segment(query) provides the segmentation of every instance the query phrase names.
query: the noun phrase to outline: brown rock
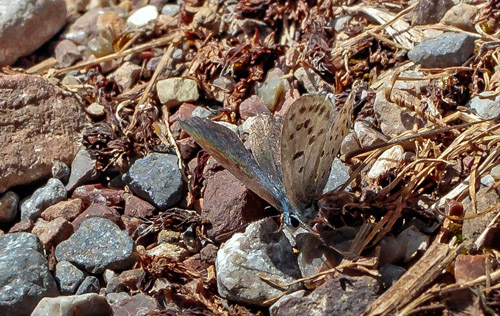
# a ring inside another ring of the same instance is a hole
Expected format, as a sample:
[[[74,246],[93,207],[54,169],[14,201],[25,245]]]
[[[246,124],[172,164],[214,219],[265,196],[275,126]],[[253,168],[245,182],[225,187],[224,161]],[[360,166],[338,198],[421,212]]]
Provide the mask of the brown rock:
[[[87,120],[83,111],[80,101],[70,93],[54,85],[50,84],[40,76],[34,75],[18,74],[10,75],[0,74],[0,124],[0,144],[6,144],[0,148],[0,156],[3,157],[0,166],[0,194],[12,186],[26,184],[50,176],[53,161],[58,160],[69,164],[78,150],[78,141],[82,130]]]
[[[142,282],[146,274],[144,270],[142,269],[133,269],[131,270],[123,271],[118,277],[121,284],[125,285],[127,287],[132,290],[136,290],[139,289]]]
[[[118,85],[122,87],[123,90],[128,90],[138,81],[141,70],[141,67],[130,62],[126,62],[121,65],[118,69],[109,76],[109,79],[114,79]]]
[[[241,103],[239,108],[239,112],[242,119],[246,119],[250,117],[255,116],[262,114],[270,114],[269,110],[260,98],[256,95],[252,95]]]
[[[187,160],[191,158],[196,154],[198,147],[196,143],[193,138],[189,137],[188,138],[180,139],[177,143],[181,156],[184,160]]]
[[[109,188],[105,188],[100,184],[93,184],[91,185],[87,185],[81,186],[75,189],[72,195],[72,198],[80,198],[85,206],[83,207],[88,207],[92,204],[104,204],[110,206],[115,206],[123,202],[124,198],[124,191],[116,189]]]
[[[460,3],[448,10],[441,20],[442,24],[454,26],[464,30],[474,32],[474,18],[476,14],[477,14],[479,10],[476,6],[464,3]]]
[[[147,251],[148,256],[168,257],[176,261],[176,262],[184,260],[189,254],[188,250],[178,243],[162,243],[157,246]]]
[[[201,249],[200,254],[202,262],[203,261],[209,264],[215,264],[218,248],[216,245],[212,244],[208,244],[208,245]]]
[[[39,219],[32,230],[32,233],[36,234],[46,249],[56,246],[61,242],[69,238],[74,232],[73,227],[66,219],[60,217],[49,222],[42,219]]]
[[[227,170],[223,170],[214,174],[212,178],[207,178],[207,183],[204,195],[204,202],[202,212],[202,217],[210,221],[213,227],[207,231],[209,238],[213,238],[223,233],[229,232],[241,227],[246,224],[261,218],[265,216],[264,209],[265,204],[259,197],[248,189]]]
[[[32,220],[25,220],[27,221],[22,221],[17,223],[9,229],[8,233],[27,232],[31,232],[32,228],[33,228],[34,224]]]
[[[148,296],[144,294],[139,294],[129,298],[113,303],[111,306],[113,310],[113,315],[119,316],[132,315],[150,315],[154,314],[153,312],[157,310],[159,306],[156,300],[152,297]]]
[[[75,232],[79,228],[83,221],[90,218],[94,217],[98,217],[105,218],[113,222],[123,229],[124,225],[122,221],[119,213],[114,208],[108,207],[103,204],[92,204],[72,222]]]
[[[56,204],[49,207],[44,211],[42,212],[41,217],[47,221],[51,221],[57,218],[63,218],[68,221],[72,221],[79,215],[83,208],[83,203],[81,199],[77,198],[75,199],[71,199],[66,201],[62,201]]]
[[[179,120],[183,120],[192,116],[192,113],[196,107],[195,105],[188,103],[184,102],[179,108],[177,112],[178,114],[178,118]]]
[[[156,208],[149,203],[143,200],[136,196],[132,195],[126,195],[125,200],[125,204],[124,215],[134,217],[147,217],[152,216]]]
[[[485,263],[488,258],[488,255],[458,255],[456,259],[455,264],[454,270],[456,282],[459,284],[463,284],[473,280],[481,276],[485,275]]]
[[[452,0],[419,0],[417,5],[413,11],[412,21],[412,25],[418,25],[433,24],[439,22],[445,14],[454,4]]]

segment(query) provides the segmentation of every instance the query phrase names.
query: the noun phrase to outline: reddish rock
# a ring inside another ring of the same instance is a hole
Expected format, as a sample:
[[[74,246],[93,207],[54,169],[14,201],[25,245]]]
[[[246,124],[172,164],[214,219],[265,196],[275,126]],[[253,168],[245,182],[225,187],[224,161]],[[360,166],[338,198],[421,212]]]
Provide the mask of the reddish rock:
[[[113,315],[117,316],[121,316],[140,315],[138,314],[146,315],[150,315],[159,308],[157,301],[152,297],[142,294],[138,294],[127,299],[121,300],[118,302],[112,304],[111,306],[113,310]]]
[[[473,280],[481,276],[485,275],[485,262],[488,258],[488,255],[458,255],[455,262],[455,266],[454,270],[456,282],[459,284],[463,284]]]
[[[269,110],[260,98],[256,95],[252,95],[241,103],[239,108],[239,112],[242,119],[246,119],[250,117],[255,116],[262,114],[270,114]]]
[[[124,215],[132,217],[147,217],[152,216],[155,210],[155,207],[149,203],[143,200],[136,196],[132,195],[125,195],[125,204]]]
[[[125,191],[111,188],[105,188],[100,184],[93,184],[89,185],[86,185],[76,188],[72,195],[72,198],[78,198],[83,201],[84,207],[88,207],[92,204],[104,204],[110,206],[114,206],[118,205],[124,201],[124,192]]]
[[[119,213],[115,209],[102,204],[92,204],[72,222],[75,232],[79,228],[83,221],[89,218],[96,217],[106,218],[106,219],[110,220],[116,224],[123,229],[124,225],[122,221]]]
[[[178,120],[183,120],[192,116],[192,112],[196,109],[196,106],[190,103],[185,103],[187,102],[183,103],[182,103],[179,108],[176,112],[172,118],[171,123],[172,123]]]
[[[61,242],[69,238],[74,232],[73,227],[66,219],[60,217],[49,222],[39,218],[31,232],[36,234],[46,249],[56,246]]]
[[[131,270],[123,271],[118,277],[121,284],[125,285],[127,287],[132,290],[136,290],[139,289],[142,282],[146,274],[144,270],[142,269],[133,269]]]
[[[177,143],[181,156],[184,160],[187,160],[191,158],[197,153],[198,147],[196,143],[193,138],[189,137],[188,138],[180,139]]]
[[[0,194],[13,186],[27,184],[42,179],[50,177],[53,162],[57,160],[70,164],[78,149],[78,144],[81,137],[81,133],[87,121],[81,102],[66,91],[55,85],[49,83],[39,75],[14,74],[0,74],[0,138],[0,156],[2,160],[0,167]]]
[[[214,238],[220,234],[229,232],[241,227],[246,224],[259,219],[265,216],[264,210],[265,204],[259,197],[248,189],[227,170],[214,173],[213,177],[208,177],[204,197],[204,202],[202,212],[202,218],[208,220],[213,226],[207,231],[209,238]]]
[[[47,221],[51,221],[55,219],[60,217],[66,219],[64,220],[70,221],[74,220],[81,212],[83,208],[83,203],[81,199],[77,198],[75,199],[71,199],[66,201],[62,201],[56,204],[49,207],[44,211],[42,212],[41,217]]]
[[[33,228],[34,224],[32,220],[25,220],[27,221],[22,221],[17,223],[9,229],[8,233],[27,232],[31,232],[32,228]]]
[[[189,270],[197,271],[201,272],[201,271],[206,269],[207,264],[201,260],[200,255],[199,253],[189,257],[183,261],[183,265]]]

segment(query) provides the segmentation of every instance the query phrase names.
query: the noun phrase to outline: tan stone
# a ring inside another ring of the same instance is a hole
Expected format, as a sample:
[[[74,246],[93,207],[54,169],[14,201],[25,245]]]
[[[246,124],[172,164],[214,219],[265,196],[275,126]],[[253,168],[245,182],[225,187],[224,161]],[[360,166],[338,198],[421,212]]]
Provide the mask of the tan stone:
[[[59,217],[61,217],[69,221],[74,220],[81,212],[83,208],[83,203],[81,199],[77,198],[75,199],[71,199],[66,201],[62,201],[56,204],[49,207],[44,211],[42,212],[41,216],[44,220],[49,221],[53,220]]]
[[[78,99],[70,93],[55,85],[49,83],[41,77],[36,75],[16,74],[0,74],[0,158],[2,162],[0,166],[0,194],[13,186],[26,184],[50,176],[53,162],[57,160],[70,164],[77,151],[81,132],[87,120]]]

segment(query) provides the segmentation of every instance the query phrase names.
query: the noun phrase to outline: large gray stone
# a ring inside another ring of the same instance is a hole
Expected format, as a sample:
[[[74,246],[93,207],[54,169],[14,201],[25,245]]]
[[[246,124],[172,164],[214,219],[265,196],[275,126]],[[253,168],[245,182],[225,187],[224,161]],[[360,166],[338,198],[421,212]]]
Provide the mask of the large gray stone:
[[[66,8],[64,0],[19,0],[15,1],[0,1],[0,28],[0,66],[9,65],[13,63],[20,57],[30,54],[41,46],[59,31],[63,27],[66,22]]]
[[[36,235],[28,233],[12,233],[0,237],[0,314],[5,315],[14,316],[29,315],[41,299],[45,297],[51,297],[59,295],[56,283],[53,278],[48,268],[48,262],[43,253],[43,249]]]
[[[301,277],[299,268],[291,246],[287,239],[272,219],[269,218],[249,225],[244,233],[237,233],[219,249],[216,260],[217,282],[219,294],[223,297],[241,303],[264,306],[264,302],[284,294],[284,290],[274,286],[269,282],[264,281],[262,276],[266,277],[279,283],[289,283]]]
[[[65,260],[74,264],[78,267],[82,268],[93,274],[102,272],[106,269],[124,269],[133,264],[134,259],[133,255],[134,247],[134,243],[131,237],[125,232],[120,230],[118,226],[111,221],[107,219],[95,217],[85,220],[77,231],[67,240],[60,243],[56,248],[56,257],[59,262]]]
[[[44,187],[38,189],[28,198],[22,202],[21,207],[21,221],[32,220],[36,220],[46,208],[66,199],[67,195],[67,191],[64,186],[60,180],[55,178],[51,178]]]
[[[123,180],[129,187],[134,194],[151,203],[162,210],[169,208],[179,201],[182,197],[184,185],[183,179],[178,166],[178,160],[177,156],[169,154],[152,153],[143,158],[136,160],[130,168],[128,172],[123,175]]]

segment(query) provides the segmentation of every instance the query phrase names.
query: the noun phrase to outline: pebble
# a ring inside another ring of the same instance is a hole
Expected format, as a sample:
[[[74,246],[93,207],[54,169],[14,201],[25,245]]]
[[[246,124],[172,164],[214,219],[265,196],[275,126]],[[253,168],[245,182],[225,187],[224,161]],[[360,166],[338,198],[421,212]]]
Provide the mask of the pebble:
[[[474,243],[488,226],[495,216],[496,212],[490,212],[481,216],[463,221],[462,231],[463,241],[466,243]],[[500,203],[500,197],[496,192],[488,187],[484,187],[479,189],[476,194],[476,204],[477,212],[481,212],[486,210],[492,206]],[[470,201],[468,201],[463,203],[465,211],[465,216],[470,216],[475,214]]]
[[[167,4],[162,7],[161,12],[162,15],[170,16],[172,17],[179,13],[180,9],[180,6],[177,4]]]
[[[275,68],[269,71],[264,82],[256,87],[256,92],[258,96],[263,102],[270,111],[273,111],[277,104],[280,98],[286,90],[290,88],[290,85],[286,79],[281,78],[285,75],[279,68]]]
[[[267,107],[257,95],[253,95],[241,102],[241,103],[239,107],[239,111],[241,118],[245,120],[251,117],[260,115],[265,114],[269,114],[271,113]]]
[[[0,156],[3,160],[0,164],[0,192],[3,193],[13,186],[26,185],[38,181],[46,180],[50,176],[53,163],[58,160],[69,163],[77,152],[83,128],[88,124],[88,120],[82,109],[83,104],[80,100],[57,85],[49,82],[40,75],[11,74],[0,74],[0,100],[10,100],[4,103],[0,112],[0,145]]]
[[[76,62],[82,58],[82,55],[75,43],[66,39],[59,42],[55,48],[55,57],[59,67],[63,68],[68,67],[72,65]]]
[[[130,296],[128,293],[124,292],[120,292],[116,293],[110,293],[106,295],[106,298],[109,304],[119,303],[120,302],[126,299],[130,298]]]
[[[16,217],[18,212],[19,197],[16,193],[11,191],[8,191],[0,196],[0,223],[9,223],[13,221]]]
[[[61,182],[66,183],[67,183],[68,180],[70,175],[70,169],[67,164],[61,161],[58,160],[53,164],[52,169],[52,177],[61,180]]]
[[[83,203],[81,199],[77,198],[75,199],[71,199],[64,201],[62,201],[47,208],[41,214],[41,218],[47,221],[51,221],[57,218],[63,218],[67,220],[67,221],[71,221],[75,219],[79,215],[83,208]]]
[[[191,117],[209,118],[213,116],[211,111],[201,106],[197,106],[192,112]]]
[[[460,3],[454,6],[448,10],[441,20],[441,23],[445,25],[450,25],[462,29],[466,31],[474,32],[475,31],[473,22],[475,17],[478,12],[478,8],[474,5],[464,3]]]
[[[406,271],[404,268],[396,265],[390,264],[388,264],[383,266],[383,267],[379,269],[379,272],[381,276],[381,281],[384,288],[387,289],[393,285]]]
[[[69,238],[74,232],[73,227],[68,221],[63,218],[59,217],[49,222],[42,219],[38,219],[33,228],[32,233],[36,234],[46,249],[50,249],[52,247],[57,245],[61,242]]]
[[[218,251],[215,265],[217,273],[217,285],[219,294],[224,298],[241,303],[262,306],[264,301],[278,297],[285,293],[283,289],[273,286],[262,279],[268,278],[278,283],[290,283],[300,277],[300,271],[291,246],[286,238],[272,219],[265,219],[249,225],[244,233],[236,233]]]
[[[140,66],[130,62],[124,62],[118,69],[108,76],[108,79],[112,79],[116,81],[116,82],[123,90],[127,90],[131,89],[133,85],[135,85],[139,79],[141,71],[141,67]]]
[[[48,267],[48,262],[43,253],[43,249],[36,235],[28,233],[11,233],[0,237],[0,309],[3,315],[30,315],[37,304],[43,297],[60,295],[57,286]]]
[[[176,155],[157,153],[151,153],[145,157],[135,161],[127,172],[122,177],[124,183],[127,184],[132,192],[139,197],[149,202],[161,210],[165,210],[178,202],[182,197],[184,186],[184,182],[178,166],[178,159]]]
[[[87,183],[95,180],[99,177],[99,173],[96,169],[96,162],[95,158],[92,158],[89,152],[83,149],[78,152],[73,161],[71,165],[71,172],[66,188],[69,191],[73,191],[76,187]]]
[[[125,216],[136,217],[144,218],[152,216],[156,208],[149,203],[141,199],[136,196],[130,194],[125,196],[125,205],[124,214]]]
[[[367,147],[378,144],[387,142],[387,137],[373,128],[370,124],[364,121],[356,121],[353,127],[355,134],[360,143],[361,147]]]
[[[400,233],[397,238],[398,242],[402,244],[406,244],[406,252],[404,257],[404,261],[407,262],[414,258],[418,251],[425,251],[429,246],[430,242],[429,237],[421,232],[416,227],[412,225]]]
[[[93,204],[102,204],[112,206],[116,206],[120,204],[124,201],[124,191],[122,190],[111,188],[105,188],[100,184],[93,184],[81,186],[75,189],[72,195],[72,198],[77,198],[81,199],[83,203],[85,208],[86,208]]]
[[[475,111],[478,115],[484,119],[489,119],[497,117],[500,115],[500,96],[495,97],[493,100],[489,98],[486,93],[482,93],[477,96],[473,97],[465,106]]]
[[[67,191],[63,184],[60,180],[55,178],[51,178],[44,187],[38,189],[29,197],[22,202],[20,207],[21,211],[21,221],[29,220],[33,220],[37,219],[46,208],[59,202],[66,199]]]
[[[151,22],[157,20],[159,13],[157,8],[153,5],[146,5],[133,13],[128,17],[127,22],[127,26],[133,29],[141,28],[147,26]]]
[[[72,221],[72,225],[75,231],[78,230],[82,223],[89,218],[93,218],[97,217],[101,218],[105,218],[111,221],[117,225],[122,228],[124,227],[120,214],[115,208],[109,207],[104,204],[91,204],[88,208]]]
[[[239,130],[237,125],[231,123],[220,121],[216,121],[214,122],[225,127],[231,130],[231,131],[237,135]]]
[[[439,22],[445,14],[454,4],[452,0],[419,0],[417,5],[413,11],[412,16],[412,25],[420,25],[433,24]]]
[[[122,272],[119,276],[118,278],[121,283],[122,284],[128,288],[132,290],[139,290],[141,286],[142,282],[146,276],[146,272],[142,268],[138,268],[138,269],[127,270]]]
[[[341,16],[337,16],[331,21],[331,25],[332,25],[336,32],[340,32],[344,30],[348,25],[351,20],[352,20],[352,16],[348,15],[343,15]]]
[[[323,194],[329,192],[337,188],[345,183],[350,177],[349,170],[349,166],[345,165],[339,158],[335,158],[332,163],[331,171],[327,182],[323,190]]]
[[[198,88],[197,81],[192,79],[176,77],[177,78],[170,78],[158,81],[157,86],[157,93],[161,103],[165,105],[169,108],[177,106],[184,102],[193,102],[199,99],[199,92]]]
[[[489,256],[488,254],[476,255],[471,255],[459,254],[455,260],[454,271],[456,283],[460,284],[464,284],[468,282],[472,281],[481,276],[485,276],[486,270],[485,264]]]
[[[96,102],[94,102],[88,106],[85,110],[91,117],[96,118],[97,118],[104,115],[105,113],[105,107],[102,105]]]
[[[119,301],[112,304],[113,311],[115,316],[141,315],[155,315],[159,307],[156,299],[141,293]]]
[[[490,174],[493,178],[496,181],[500,180],[500,165],[497,165],[495,166],[491,169]]]
[[[104,218],[91,218],[84,221],[78,230],[67,240],[59,244],[56,248],[55,254],[58,261],[66,260],[82,268],[91,273],[100,273],[107,269],[124,269],[133,264],[134,259],[133,255],[134,247],[134,241],[114,223]]]
[[[301,67],[294,71],[294,76],[298,81],[304,88],[308,93],[315,94],[324,92],[329,93],[333,93],[332,85],[329,84],[322,79],[320,75],[310,68],[305,68]]]
[[[172,259],[176,262],[182,261],[190,254],[188,250],[184,247],[177,243],[169,243],[163,242],[157,246],[147,251],[148,256],[168,257]]]
[[[13,64],[20,57],[25,56],[33,52],[54,36],[66,23],[66,8],[64,0],[21,0],[17,1],[6,1],[2,3],[2,13],[0,16],[0,34],[2,34],[0,41],[0,66],[5,66]]]
[[[66,316],[72,316],[76,315],[81,316],[114,316],[113,311],[110,306],[105,297],[94,293],[90,293],[88,294],[56,297],[52,298],[43,298],[30,316],[45,316],[49,315]]]
[[[77,295],[89,293],[98,293],[100,288],[100,283],[98,278],[94,276],[87,276],[82,282],[76,291]]]
[[[367,177],[373,180],[377,181],[387,175],[392,171],[399,167],[404,158],[404,151],[403,147],[399,145],[396,145],[386,150],[379,156],[370,170],[367,175]]]
[[[421,65],[426,68],[445,68],[455,66],[460,66],[472,55],[474,48],[474,38],[466,34],[449,32],[438,36],[435,38],[427,40],[421,43],[408,52],[408,58],[412,61]]]
[[[85,273],[80,270],[74,265],[67,261],[61,261],[57,263],[55,270],[55,279],[59,287],[61,294],[66,295],[70,295],[75,294],[78,288],[85,278]]]
[[[201,216],[212,224],[211,228],[207,232],[208,238],[214,238],[221,234],[226,233],[238,228],[242,225],[259,219],[265,216],[264,208],[265,206],[264,202],[246,187],[243,183],[238,180],[227,170],[223,170],[217,172],[211,176],[205,175],[206,182],[204,194],[204,201],[202,209]]]

